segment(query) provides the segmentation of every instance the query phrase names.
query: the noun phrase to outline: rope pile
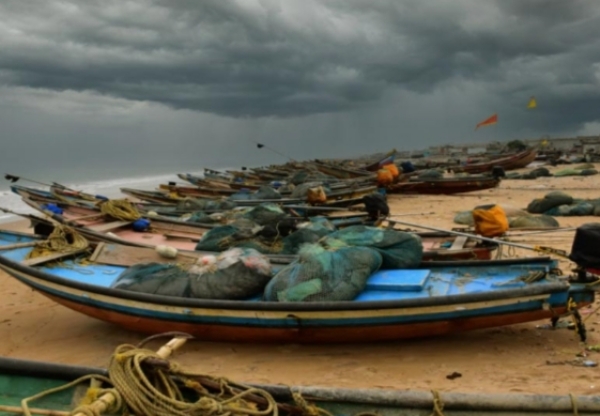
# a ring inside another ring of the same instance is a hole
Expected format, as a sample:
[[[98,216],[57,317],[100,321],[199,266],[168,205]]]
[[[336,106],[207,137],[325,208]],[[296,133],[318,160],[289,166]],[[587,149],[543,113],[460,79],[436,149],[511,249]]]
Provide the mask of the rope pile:
[[[22,401],[22,409],[25,416],[33,414],[28,407],[30,402],[72,387],[84,381],[95,379],[103,382],[108,388],[90,387],[82,402],[71,414],[81,414],[87,416],[100,416],[93,403],[107,394],[113,397],[105,412],[111,414],[128,414],[162,416],[225,416],[238,415],[261,416],[279,416],[279,411],[300,416],[332,416],[330,413],[307,402],[296,392],[293,396],[296,405],[279,403],[265,390],[203,375],[186,372],[177,363],[161,358],[156,352],[126,344],[118,346],[111,358],[108,370],[108,378],[94,375],[85,376],[68,384],[37,394]]]
[[[46,240],[36,243],[35,247],[30,251],[26,257],[26,259],[36,258],[39,257],[54,253],[66,253],[74,251],[86,249],[89,245],[88,240],[72,228],[62,224],[56,223],[52,232]]]
[[[122,221],[136,221],[142,217],[140,213],[133,204],[129,201],[125,199],[120,199],[116,200],[109,200],[101,202],[99,205],[101,213]]]

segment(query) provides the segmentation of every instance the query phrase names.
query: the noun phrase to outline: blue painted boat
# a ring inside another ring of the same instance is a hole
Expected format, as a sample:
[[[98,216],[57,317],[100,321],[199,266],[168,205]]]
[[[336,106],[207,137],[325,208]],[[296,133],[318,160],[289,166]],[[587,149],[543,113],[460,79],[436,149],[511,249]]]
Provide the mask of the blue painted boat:
[[[91,264],[83,266],[81,260],[90,258],[89,253],[74,253],[69,256],[43,258],[25,259],[38,237],[3,230],[0,234],[0,268],[27,285],[59,303],[81,313],[137,331],[148,333],[175,331],[186,332],[206,340],[262,342],[366,342],[421,337],[514,324],[548,318],[557,318],[570,310],[591,304],[595,294],[589,285],[569,281],[556,270],[557,263],[549,258],[460,262],[433,262],[420,269],[381,271],[370,276],[365,290],[353,301],[329,302],[266,302],[259,299],[235,301],[183,298],[141,293],[111,288],[112,284],[128,265],[156,260],[157,255],[152,249],[135,247],[122,248],[135,262],[98,261],[93,255]],[[141,250],[154,254],[155,258],[149,260]]]

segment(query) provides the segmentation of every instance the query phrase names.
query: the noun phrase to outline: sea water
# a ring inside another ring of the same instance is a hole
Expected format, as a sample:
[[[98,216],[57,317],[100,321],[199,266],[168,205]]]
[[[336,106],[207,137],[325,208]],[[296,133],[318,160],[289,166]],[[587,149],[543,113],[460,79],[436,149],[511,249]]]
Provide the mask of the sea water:
[[[102,195],[112,199],[115,198],[126,198],[128,196],[120,192],[120,188],[133,188],[152,191],[157,189],[159,184],[164,184],[168,182],[176,182],[181,185],[192,186],[191,184],[180,179],[174,174],[162,174],[164,175],[134,177],[92,181],[70,182],[65,182],[61,184],[75,190],[81,191],[95,195]],[[40,213],[21,201],[21,197],[10,190],[10,181],[6,181],[0,184],[0,208],[4,208],[18,213],[39,215]],[[16,184],[33,188],[48,190],[48,188],[26,180],[20,179]],[[0,224],[17,220],[17,216],[0,211]],[[198,176],[202,176],[202,172],[188,172]],[[46,182],[43,179],[39,182]]]

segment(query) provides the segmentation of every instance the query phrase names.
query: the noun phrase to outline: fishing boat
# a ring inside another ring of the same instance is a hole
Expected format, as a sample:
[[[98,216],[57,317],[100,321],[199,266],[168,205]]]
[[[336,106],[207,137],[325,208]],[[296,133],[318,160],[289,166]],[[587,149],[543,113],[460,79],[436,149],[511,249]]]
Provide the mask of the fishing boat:
[[[384,166],[388,164],[394,163],[394,160],[397,152],[396,149],[393,149],[387,153],[382,157],[378,160],[375,161],[360,168],[359,170],[363,170],[373,172],[375,172],[380,169]]]
[[[437,392],[383,388],[358,389],[312,386],[294,386],[248,383],[244,383],[246,387],[261,389],[270,395],[278,405],[278,415],[301,416],[304,412],[294,400],[293,393],[301,395],[307,402],[326,411],[332,416],[367,415],[395,416],[400,415],[414,416],[431,414],[436,407],[446,416],[463,416],[473,414],[481,416],[518,416],[592,414],[600,414],[600,400],[597,395],[574,396],[513,393],[501,394]],[[0,415],[5,416],[23,413],[22,404],[25,399],[52,389],[56,390],[54,394],[29,402],[31,414],[61,416],[70,414],[87,393],[90,383],[82,383],[63,390],[58,388],[86,376],[109,377],[107,369],[4,357],[0,357]],[[219,385],[212,378],[204,377],[201,381],[205,388],[213,389]],[[259,403],[259,411],[265,407],[265,399]]]
[[[76,194],[65,194],[61,196],[52,191],[17,185],[11,185],[10,189],[14,193],[24,198],[43,203],[53,203],[57,201],[67,202],[76,205],[93,208],[96,203],[101,201],[100,199],[93,201],[89,200],[89,198],[82,199]]]
[[[111,287],[127,266],[149,262],[142,254],[128,255],[118,250],[96,254],[97,244],[91,256],[89,248],[28,258],[33,245],[42,237],[7,231],[0,231],[0,268],[24,284],[62,305],[84,314],[134,331],[152,334],[175,331],[188,333],[207,341],[316,343],[369,342],[427,337],[559,317],[594,302],[593,287],[561,276],[556,268],[557,262],[546,257],[509,260],[429,263],[416,269],[378,271],[368,278],[365,289],[352,301],[266,302],[259,296],[244,300],[212,300],[158,295],[118,289]],[[186,253],[177,257],[177,262],[197,261]],[[150,250],[156,258],[157,252]]]
[[[523,168],[533,162],[537,156],[537,151],[534,147],[509,156],[484,162],[468,164],[449,168],[452,171],[456,173],[463,172],[472,174],[489,172],[495,167],[500,167],[507,171]]]
[[[371,179],[375,182],[376,174],[372,172],[354,169],[350,169],[339,166],[318,161],[314,161],[313,164],[316,169],[320,172],[333,177],[341,179]]]
[[[238,190],[232,189],[197,187],[186,187],[169,184],[161,184],[158,189],[170,195],[176,195],[183,198],[187,197],[198,198],[230,197],[238,192]],[[372,193],[378,190],[376,186],[370,185],[368,186],[345,186],[340,189],[334,189],[327,194],[327,201],[337,201],[358,198]],[[304,202],[307,198],[285,198],[287,203],[291,203],[291,201],[296,200],[296,203]]]
[[[24,198],[23,201],[32,208],[49,216],[57,222],[74,227],[90,241],[116,243],[120,244],[154,248],[159,245],[170,245],[180,250],[194,251],[203,234],[213,228],[224,224],[202,223],[191,223],[163,216],[150,216],[152,230],[148,232],[135,231],[132,221],[117,220],[99,212],[98,208],[83,207],[55,200],[53,204],[60,209],[62,213],[50,212],[45,204]],[[475,239],[438,232],[413,232],[421,237],[423,248],[423,261],[485,260],[489,260],[497,249],[497,243],[479,242]],[[326,218],[337,228],[341,228],[353,225],[374,225],[365,213],[355,212],[338,213],[330,210]],[[298,256],[289,254],[270,254],[268,258],[280,264],[287,264],[295,260]],[[396,228],[395,222],[386,220],[388,230]],[[40,219],[38,223],[44,223],[47,235],[51,229],[46,221]],[[296,212],[304,207],[290,207],[290,212]],[[298,222],[302,221],[305,217],[299,217]]]
[[[432,179],[417,179],[405,182],[401,182],[390,185],[386,187],[387,192],[399,194],[423,194],[448,195],[462,193],[473,192],[495,188],[499,186],[501,180],[499,178],[482,176],[478,177],[467,177]]]

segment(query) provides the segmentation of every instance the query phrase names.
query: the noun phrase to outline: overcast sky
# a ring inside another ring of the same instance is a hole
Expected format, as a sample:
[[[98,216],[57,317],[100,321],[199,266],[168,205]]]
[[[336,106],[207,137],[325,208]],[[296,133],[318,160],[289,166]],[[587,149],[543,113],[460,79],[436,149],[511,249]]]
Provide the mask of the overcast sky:
[[[93,178],[282,162],[286,159],[252,144],[257,141],[297,159],[354,155],[396,149],[416,149],[437,144],[600,133],[600,1],[582,0],[299,0],[105,1],[6,0],[0,1],[0,166],[9,173],[64,176],[78,173]],[[498,112],[499,125],[473,131],[476,123]],[[526,107],[531,95],[537,98],[538,108],[529,111]]]

